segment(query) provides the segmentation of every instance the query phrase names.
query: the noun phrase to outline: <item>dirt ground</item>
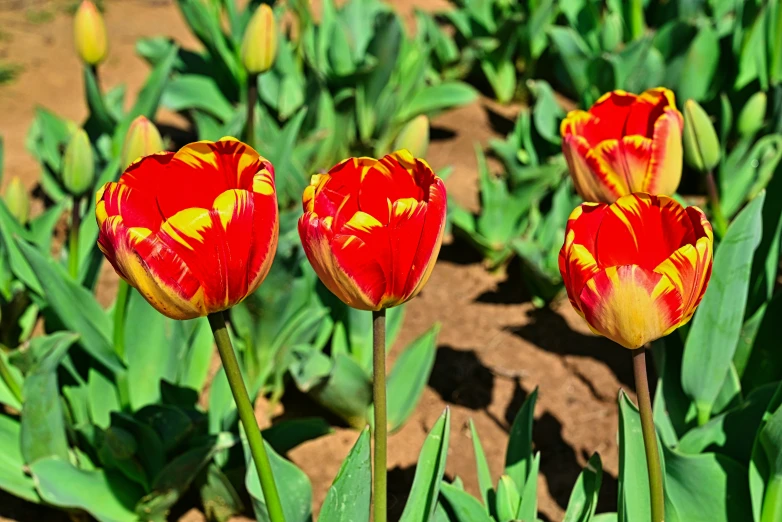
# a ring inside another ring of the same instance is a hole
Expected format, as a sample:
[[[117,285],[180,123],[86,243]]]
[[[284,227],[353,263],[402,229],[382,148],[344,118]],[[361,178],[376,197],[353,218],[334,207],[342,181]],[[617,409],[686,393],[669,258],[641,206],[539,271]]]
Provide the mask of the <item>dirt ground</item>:
[[[615,401],[619,388],[632,389],[632,372],[629,352],[591,334],[566,301],[554,306],[554,310],[535,310],[524,292],[517,263],[511,264],[505,276],[487,273],[468,246],[457,240],[445,245],[431,280],[420,297],[408,304],[406,326],[398,345],[402,346],[439,321],[442,325],[434,370],[420,405],[405,427],[389,439],[390,505],[393,520],[399,517],[412,481],[415,463],[426,434],[446,406],[452,409],[452,434],[447,467],[448,478],[461,477],[472,494],[478,494],[468,420],[473,419],[483,441],[495,481],[502,471],[509,425],[527,394],[539,386],[534,442],[542,457],[539,481],[539,507],[543,520],[561,521],[571,488],[582,466],[593,452],[600,452],[608,475],[604,477],[600,511],[616,509],[616,476],[618,465],[616,442],[617,415]],[[40,169],[23,145],[36,106],[42,105],[77,121],[86,116],[80,66],[72,47],[71,20],[58,3],[24,0],[0,0],[0,63],[11,63],[22,67],[17,79],[0,86],[0,133],[5,139],[5,183],[16,174],[31,190],[37,183]],[[197,46],[171,0],[108,0],[106,18],[111,45],[108,61],[101,67],[102,81],[108,87],[124,82],[134,97],[149,69],[133,50],[138,37],[164,34],[189,47]],[[428,159],[435,169],[451,164],[455,170],[446,183],[449,193],[460,203],[474,207],[477,201],[477,178],[473,144],[506,134],[515,114],[511,108],[500,111],[506,118],[488,115],[498,109],[490,102],[483,100],[436,119]],[[313,484],[315,513],[358,433],[340,427],[331,435],[293,449],[289,457],[309,475]],[[0,520],[58,520],[64,517],[0,494]],[[398,0],[392,3],[411,21],[413,8],[438,9],[448,6],[445,0]],[[183,118],[162,112],[158,120],[173,127],[185,125]],[[114,284],[111,280],[100,289],[106,302],[111,302]],[[204,518],[193,510],[182,517],[190,522]]]

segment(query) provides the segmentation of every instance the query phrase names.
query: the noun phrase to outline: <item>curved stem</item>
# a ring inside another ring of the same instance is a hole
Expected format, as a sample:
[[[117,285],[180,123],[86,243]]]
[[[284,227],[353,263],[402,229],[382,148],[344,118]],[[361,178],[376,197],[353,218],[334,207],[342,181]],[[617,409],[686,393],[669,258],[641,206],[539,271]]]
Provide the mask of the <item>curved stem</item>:
[[[213,332],[218,350],[232,394],[234,398],[240,418],[246,434],[247,440],[259,477],[262,490],[271,522],[284,522],[285,520],[279,495],[272,472],[270,463],[255,415],[227,329],[223,312],[208,314],[209,322]]]
[[[255,106],[258,100],[258,74],[249,74],[247,81],[247,110],[246,133],[246,143],[255,149],[256,148],[255,137]]]
[[[72,203],[72,209],[70,230],[69,239],[69,273],[73,279],[78,279],[79,263],[79,231],[81,222],[80,209],[81,198],[74,195]]]
[[[125,350],[124,336],[126,312],[129,295],[129,285],[124,279],[120,279],[118,289],[114,311],[114,323],[113,338],[115,350],[120,359],[124,360]]]
[[[777,522],[782,520],[782,476],[777,475],[771,478],[765,493],[762,510],[761,522]]]
[[[385,360],[386,356],[385,343],[385,309],[373,312],[373,392],[374,414],[374,461],[373,506],[374,522],[386,522],[387,516],[387,425]]]
[[[664,499],[663,480],[656,434],[653,418],[653,412],[649,389],[646,365],[646,356],[644,348],[633,350],[633,362],[634,374],[646,456],[650,489],[651,517],[651,522],[664,522]]]

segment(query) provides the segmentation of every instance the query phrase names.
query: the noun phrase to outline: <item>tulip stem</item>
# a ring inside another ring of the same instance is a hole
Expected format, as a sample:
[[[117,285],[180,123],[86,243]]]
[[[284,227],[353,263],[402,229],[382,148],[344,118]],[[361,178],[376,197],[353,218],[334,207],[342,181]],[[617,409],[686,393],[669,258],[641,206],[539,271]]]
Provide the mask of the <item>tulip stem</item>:
[[[244,428],[248,443],[259,477],[270,520],[274,522],[284,522],[285,520],[279,495],[272,472],[270,463],[255,416],[253,406],[247,391],[236,356],[227,330],[223,311],[207,315],[213,332],[218,350],[229,385],[235,401],[241,422]]]
[[[129,285],[124,279],[120,279],[117,294],[114,311],[114,322],[113,339],[116,354],[124,361],[125,352],[124,337],[126,312],[129,295]]]
[[[635,40],[639,39],[643,36],[645,28],[645,24],[643,6],[643,0],[630,0],[629,4],[630,14],[630,22],[631,38]]]
[[[651,511],[651,522],[664,522],[664,498],[663,481],[656,432],[654,424],[652,406],[649,389],[646,362],[646,355],[644,347],[632,351],[635,382],[641,421],[647,464],[650,491]]]
[[[95,83],[97,87],[99,92],[101,91],[100,84],[100,80],[98,66],[94,64],[89,65],[93,76],[95,80]]]
[[[714,224],[717,232],[720,237],[724,237],[728,227],[728,223],[722,211],[719,195],[714,175],[712,171],[709,171],[706,175],[706,187],[712,213]]]
[[[73,279],[77,279],[79,268],[79,231],[81,222],[80,209],[81,198],[74,195],[72,203],[71,224],[69,236],[69,273]]]
[[[258,74],[251,74],[248,75],[247,92],[247,110],[246,133],[246,141],[252,148],[256,148],[255,139],[255,106],[258,99]]]
[[[385,309],[373,312],[373,392],[374,414],[374,451],[373,518],[374,522],[386,522],[387,518],[387,418],[385,361],[386,355],[385,343],[386,327],[385,321],[386,317]]]

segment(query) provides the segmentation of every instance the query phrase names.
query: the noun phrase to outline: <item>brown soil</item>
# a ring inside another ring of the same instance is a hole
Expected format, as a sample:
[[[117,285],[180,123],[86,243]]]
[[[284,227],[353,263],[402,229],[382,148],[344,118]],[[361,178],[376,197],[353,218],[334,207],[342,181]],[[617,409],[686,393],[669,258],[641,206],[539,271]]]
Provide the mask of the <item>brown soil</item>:
[[[477,495],[475,468],[467,420],[473,419],[482,438],[495,480],[502,470],[509,425],[527,394],[539,386],[534,441],[542,456],[539,483],[539,508],[544,519],[561,520],[573,482],[591,453],[600,452],[609,476],[605,476],[600,510],[615,510],[617,461],[615,397],[620,387],[631,387],[632,372],[629,354],[604,339],[594,337],[566,302],[555,305],[553,311],[533,308],[520,281],[518,264],[512,263],[504,276],[487,273],[469,247],[458,241],[445,245],[440,260],[423,294],[408,305],[406,327],[398,343],[401,347],[438,321],[442,324],[434,372],[416,412],[404,428],[391,437],[389,455],[390,506],[393,520],[400,514],[412,479],[419,450],[427,432],[446,406],[452,409],[452,432],[447,471],[448,478],[462,477],[469,491]],[[22,73],[11,83],[0,85],[0,133],[5,139],[5,182],[16,174],[32,189],[37,183],[39,168],[23,145],[36,106],[42,105],[77,121],[86,116],[79,63],[72,49],[71,20],[58,3],[0,0],[0,60],[21,65]],[[106,21],[111,40],[110,56],[101,69],[102,81],[108,87],[125,81],[134,96],[149,70],[133,51],[138,37],[165,34],[190,47],[197,44],[185,27],[173,2],[162,0],[107,1]],[[515,115],[513,109],[500,109],[484,100],[436,119],[429,159],[434,168],[452,165],[455,170],[446,183],[450,194],[459,202],[473,208],[477,205],[476,164],[472,145],[506,133]],[[340,427],[334,434],[295,448],[289,456],[312,479],[316,511],[357,433]],[[61,519],[55,514],[0,494],[0,520],[46,520]],[[440,9],[448,5],[445,0],[398,0],[394,3],[410,22],[413,8]],[[31,3],[35,9],[50,9],[55,17],[41,24],[28,14]],[[101,302],[111,302],[115,283],[110,277],[100,289]],[[163,112],[158,119],[169,125],[182,127],[183,119]],[[194,521],[203,517],[193,510],[183,518]]]

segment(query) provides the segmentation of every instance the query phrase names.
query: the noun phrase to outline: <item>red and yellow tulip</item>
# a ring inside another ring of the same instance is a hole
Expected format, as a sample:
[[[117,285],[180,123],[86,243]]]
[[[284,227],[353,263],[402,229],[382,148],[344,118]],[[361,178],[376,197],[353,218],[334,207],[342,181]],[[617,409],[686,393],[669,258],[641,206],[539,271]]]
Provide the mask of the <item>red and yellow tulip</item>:
[[[153,154],[131,164],[118,181],[107,183],[97,193],[96,215],[99,227],[99,246],[118,274],[143,295],[149,303],[166,316],[176,319],[189,319],[224,310],[241,301],[258,287],[269,271],[276,249],[279,225],[273,166],[250,147],[232,138],[224,138],[216,142],[203,141],[187,145],[178,151]]]
[[[400,305],[418,294],[428,279],[438,255],[444,230],[446,211],[446,195],[444,185],[424,160],[414,158],[407,150],[401,150],[377,160],[372,158],[350,158],[333,167],[327,174],[315,175],[303,195],[304,214],[299,220],[299,233],[307,257],[324,285],[345,303],[358,309],[375,311]]]
[[[673,92],[663,88],[656,88],[637,95],[618,90],[605,94],[588,111],[576,110],[570,112],[561,124],[562,147],[577,191],[586,201],[612,203],[622,196],[636,192],[672,195],[681,181],[683,152],[682,147],[683,117],[676,107]]]
[[[696,207],[685,208],[669,197],[639,193],[621,197],[614,204],[584,203],[573,211],[568,222],[565,242],[559,254],[559,266],[571,304],[586,321],[594,332],[609,338],[625,347],[634,349],[669,333],[690,320],[704,294],[711,274],[713,239],[712,228],[702,211]]]

